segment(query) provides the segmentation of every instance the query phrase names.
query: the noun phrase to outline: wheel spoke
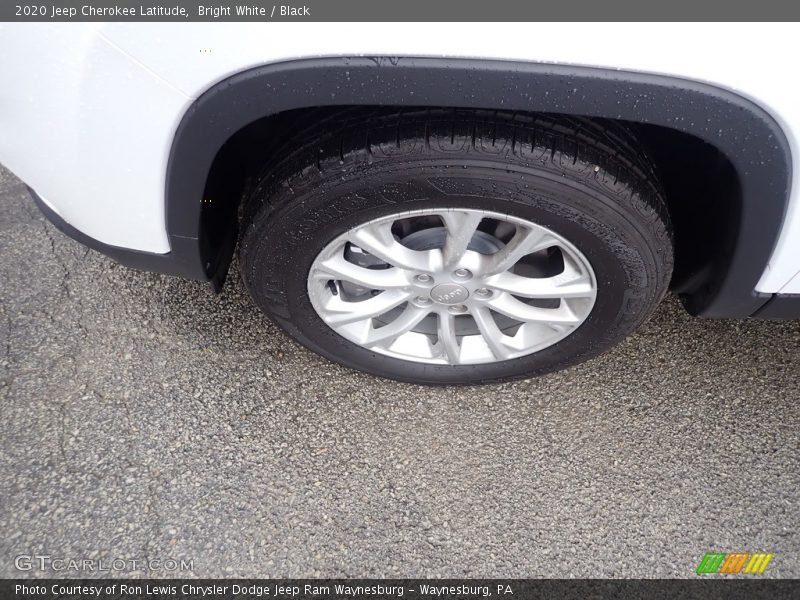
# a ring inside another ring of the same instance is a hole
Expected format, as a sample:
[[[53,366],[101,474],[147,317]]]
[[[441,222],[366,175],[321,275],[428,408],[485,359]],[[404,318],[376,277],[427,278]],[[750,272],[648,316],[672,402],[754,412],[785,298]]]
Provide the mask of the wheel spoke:
[[[518,226],[516,233],[506,246],[496,253],[486,257],[486,263],[482,269],[484,276],[503,272],[514,266],[522,257],[553,245],[557,245],[557,240],[545,230],[540,228],[525,228]]]
[[[335,327],[369,319],[381,315],[398,306],[409,299],[410,293],[400,290],[388,290],[366,300],[358,302],[349,302],[342,300],[340,295],[330,295],[324,306],[327,313],[323,318],[330,326]]]
[[[506,360],[512,353],[512,349],[505,345],[504,341],[507,336],[500,330],[489,309],[485,307],[480,307],[471,313],[473,318],[476,323],[483,338],[497,360]]]
[[[438,325],[437,329],[438,343],[440,350],[446,357],[450,364],[460,364],[460,347],[456,336],[455,327],[455,318],[453,315],[440,313],[438,316]]]
[[[446,243],[443,252],[445,268],[450,268],[456,264],[462,257],[466,251],[474,235],[479,224],[483,218],[483,214],[478,212],[471,212],[453,211],[444,213],[441,216],[444,222],[447,233]]]
[[[368,334],[364,346],[371,347],[376,345],[389,346],[401,335],[411,330],[423,319],[430,313],[429,309],[418,307],[410,303],[406,307],[402,314],[397,317],[394,321],[377,329],[371,329]]]
[[[385,262],[396,267],[418,271],[430,271],[438,266],[435,256],[441,251],[415,251],[399,243],[395,238],[391,230],[392,222],[367,225],[350,233],[348,239],[363,250]]]
[[[340,253],[318,264],[313,274],[317,278],[333,280],[343,280],[372,289],[384,290],[404,287],[409,284],[405,272],[401,269],[394,268],[384,269],[370,269],[358,266],[346,260]]]
[[[582,318],[576,315],[569,307],[566,302],[562,302],[558,308],[544,308],[531,306],[515,298],[509,294],[501,293],[486,304],[499,313],[521,322],[530,322],[576,324],[581,322]]]
[[[594,295],[594,289],[589,277],[573,271],[566,272],[552,277],[542,278],[523,277],[509,272],[502,272],[487,278],[484,283],[493,288],[517,296],[529,298],[539,298],[543,299],[562,298],[589,297]]]

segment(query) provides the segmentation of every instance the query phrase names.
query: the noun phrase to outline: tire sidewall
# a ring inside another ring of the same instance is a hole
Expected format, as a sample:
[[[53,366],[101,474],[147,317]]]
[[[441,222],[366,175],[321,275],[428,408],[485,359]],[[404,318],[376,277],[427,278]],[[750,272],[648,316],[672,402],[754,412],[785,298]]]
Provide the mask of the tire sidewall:
[[[367,166],[356,177],[320,179],[313,185],[280,188],[270,193],[270,205],[253,221],[243,236],[241,252],[244,281],[255,301],[271,317],[307,347],[340,364],[386,377],[420,383],[468,383],[532,376],[563,368],[598,354],[633,330],[644,318],[653,299],[657,255],[643,231],[642,215],[621,210],[618,204],[580,181],[555,178],[549,173],[526,168],[487,164],[486,160],[464,169],[464,162],[441,160]],[[555,344],[530,355],[496,363],[457,366],[425,364],[386,356],[356,345],[333,331],[317,314],[308,298],[307,279],[312,263],[323,248],[341,234],[368,221],[413,209],[468,208],[504,213],[541,225],[569,240],[591,263],[597,282],[597,298],[589,317],[572,333]]]

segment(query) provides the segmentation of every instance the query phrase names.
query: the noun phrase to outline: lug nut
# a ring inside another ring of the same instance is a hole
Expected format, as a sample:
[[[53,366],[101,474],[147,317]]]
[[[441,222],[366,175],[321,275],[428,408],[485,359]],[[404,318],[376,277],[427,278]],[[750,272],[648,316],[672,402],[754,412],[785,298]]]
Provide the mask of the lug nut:
[[[453,305],[449,307],[450,312],[458,314],[466,313],[468,309],[465,305],[461,304],[457,305]]]
[[[431,282],[432,279],[430,275],[426,274],[418,274],[415,279],[418,283],[422,283],[425,284]]]
[[[459,268],[454,271],[454,276],[461,279],[465,279],[469,278],[473,275],[472,274],[468,269],[463,268]]]
[[[415,302],[420,305],[425,306],[430,305],[432,301],[429,297],[419,296],[415,298]]]
[[[483,298],[487,298],[491,296],[492,294],[491,290],[487,288],[479,288],[474,291],[474,294],[478,297]]]

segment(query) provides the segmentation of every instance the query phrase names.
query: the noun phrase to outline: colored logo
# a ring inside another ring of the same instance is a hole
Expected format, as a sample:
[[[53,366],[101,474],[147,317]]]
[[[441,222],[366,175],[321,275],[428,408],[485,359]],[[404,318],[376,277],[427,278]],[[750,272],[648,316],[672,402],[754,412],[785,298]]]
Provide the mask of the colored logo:
[[[706,553],[696,571],[697,574],[711,574],[715,573],[726,574],[737,574],[741,573],[750,574],[763,574],[767,566],[773,557],[773,553],[758,553],[740,552],[738,553]]]

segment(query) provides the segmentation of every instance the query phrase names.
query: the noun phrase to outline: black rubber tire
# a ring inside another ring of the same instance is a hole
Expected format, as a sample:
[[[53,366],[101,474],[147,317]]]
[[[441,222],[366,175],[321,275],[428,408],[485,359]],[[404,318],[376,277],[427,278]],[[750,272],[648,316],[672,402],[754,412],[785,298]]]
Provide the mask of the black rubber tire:
[[[258,306],[294,338],[313,351],[343,365],[387,378],[425,384],[473,384],[536,376],[573,365],[601,353],[636,329],[651,313],[666,292],[673,265],[672,229],[654,168],[639,147],[632,133],[618,123],[568,117],[450,109],[422,109],[410,112],[344,110],[336,112],[304,129],[279,153],[280,159],[266,166],[244,210],[240,255],[243,280]],[[597,301],[587,320],[574,332],[557,343],[534,354],[502,362],[464,366],[430,365],[392,358],[355,345],[330,329],[316,314],[306,293],[307,275],[314,258],[326,244],[355,225],[406,209],[444,207],[478,208],[507,213],[548,227],[572,242],[590,260],[598,281]]]

